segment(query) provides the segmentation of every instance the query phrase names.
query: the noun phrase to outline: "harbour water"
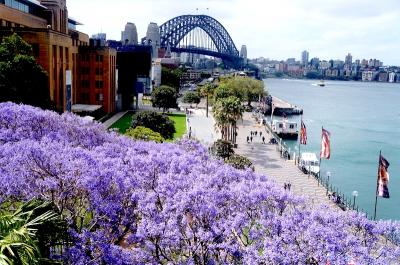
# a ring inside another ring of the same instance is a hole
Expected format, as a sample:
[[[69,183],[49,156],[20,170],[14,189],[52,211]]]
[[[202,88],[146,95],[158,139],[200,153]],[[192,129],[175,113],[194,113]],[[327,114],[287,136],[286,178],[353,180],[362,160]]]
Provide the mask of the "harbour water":
[[[321,172],[323,178],[327,171],[331,172],[330,183],[339,188],[347,197],[352,198],[352,191],[357,190],[356,204],[370,215],[373,215],[375,199],[379,151],[382,150],[382,154],[390,163],[389,169],[390,177],[389,185],[390,199],[378,198],[377,219],[392,219],[400,220],[400,89],[400,85],[387,83],[372,83],[337,81],[326,81],[326,87],[317,86],[318,81],[310,80],[265,79],[266,89],[273,95],[300,107],[304,109],[303,120],[307,128],[308,139],[307,146],[301,145],[301,151],[315,152],[319,155],[322,126],[331,133],[331,160],[322,160]],[[298,153],[298,149],[296,141],[286,141],[287,145]],[[289,118],[296,120],[300,126],[300,115]]]

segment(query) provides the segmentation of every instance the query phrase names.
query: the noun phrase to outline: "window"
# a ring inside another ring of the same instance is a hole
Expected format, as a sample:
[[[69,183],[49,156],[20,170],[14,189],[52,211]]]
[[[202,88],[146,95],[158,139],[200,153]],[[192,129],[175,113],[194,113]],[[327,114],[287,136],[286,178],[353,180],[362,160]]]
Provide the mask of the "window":
[[[96,58],[96,62],[103,62],[103,55],[97,55]]]
[[[103,101],[104,98],[102,93],[98,93],[97,95],[96,93],[96,101]]]
[[[279,124],[279,128],[283,128],[283,124]]]
[[[29,13],[29,6],[18,1],[14,0],[5,0],[5,5],[18,10],[27,13]]]
[[[289,127],[290,129],[294,129],[294,125],[292,123]]]
[[[89,84],[89,80],[81,80],[81,84],[82,88],[89,88],[90,82]]]
[[[96,68],[96,75],[103,75],[103,68]]]
[[[91,72],[90,71],[89,67],[81,67],[80,72],[82,75],[87,75]]]
[[[98,88],[103,88],[103,81],[101,80],[96,80],[96,82],[95,87]]]

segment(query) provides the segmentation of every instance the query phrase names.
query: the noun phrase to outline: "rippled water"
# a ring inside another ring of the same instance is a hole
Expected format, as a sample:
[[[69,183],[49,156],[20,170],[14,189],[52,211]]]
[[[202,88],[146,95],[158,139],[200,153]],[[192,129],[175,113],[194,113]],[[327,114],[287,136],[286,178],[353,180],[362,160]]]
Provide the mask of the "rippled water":
[[[400,84],[351,82],[341,81],[326,81],[326,87],[319,87],[314,80],[293,80],[265,79],[265,83],[268,91],[273,95],[286,100],[295,105],[299,106],[304,109],[303,120],[307,126],[308,136],[307,146],[302,146],[301,150],[310,151],[319,154],[322,126],[331,133],[331,159],[322,161],[321,173],[331,172],[330,181],[350,198],[353,190],[357,190],[359,195],[356,199],[356,204],[372,215],[374,208],[379,150],[382,150],[382,154],[390,163],[389,171],[390,175],[389,190],[391,199],[378,198],[377,218],[388,219],[400,219]],[[292,141],[287,143],[293,149],[297,150],[297,143]],[[300,115],[290,119],[300,120]]]

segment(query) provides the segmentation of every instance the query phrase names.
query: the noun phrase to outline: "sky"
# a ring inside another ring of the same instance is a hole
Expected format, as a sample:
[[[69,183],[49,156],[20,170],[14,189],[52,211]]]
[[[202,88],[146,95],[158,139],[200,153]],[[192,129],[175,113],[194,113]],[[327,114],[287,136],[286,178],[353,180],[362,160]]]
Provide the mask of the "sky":
[[[120,40],[122,31],[128,21],[136,24],[139,39],[145,36],[148,24],[153,21],[159,25],[177,16],[191,14],[205,14],[211,16],[220,22],[227,30],[239,51],[243,44],[247,46],[248,58],[254,58],[263,57],[272,59],[283,60],[290,58],[300,59],[302,50],[309,50],[310,58],[317,57],[322,60],[337,59],[344,60],[348,53],[353,54],[353,60],[375,58],[383,61],[385,65],[400,65],[400,36],[399,32],[400,18],[400,0],[269,0],[136,0],[67,0],[69,16],[83,23],[77,29],[90,35],[101,32],[107,34],[107,39],[113,39]]]

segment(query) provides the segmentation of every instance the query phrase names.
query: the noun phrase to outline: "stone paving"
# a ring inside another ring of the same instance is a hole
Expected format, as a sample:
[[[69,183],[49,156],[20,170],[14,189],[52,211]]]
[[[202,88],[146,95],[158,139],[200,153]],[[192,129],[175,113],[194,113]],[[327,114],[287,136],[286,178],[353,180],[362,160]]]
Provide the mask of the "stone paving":
[[[235,151],[239,154],[245,156],[251,160],[255,166],[256,172],[267,176],[283,188],[285,183],[291,183],[291,191],[299,195],[304,195],[308,197],[312,205],[324,204],[327,205],[336,205],[330,201],[326,195],[326,190],[323,186],[319,185],[317,181],[313,176],[309,176],[300,171],[294,163],[294,160],[286,160],[280,157],[280,153],[277,149],[277,145],[267,144],[262,144],[262,139],[259,135],[260,130],[265,137],[265,142],[267,143],[271,137],[263,125],[257,124],[251,114],[246,112],[243,116],[243,120],[238,123],[238,137],[237,139],[238,147]],[[258,131],[257,136],[253,136],[253,140],[251,143],[247,143],[247,136],[250,136],[250,131]]]

